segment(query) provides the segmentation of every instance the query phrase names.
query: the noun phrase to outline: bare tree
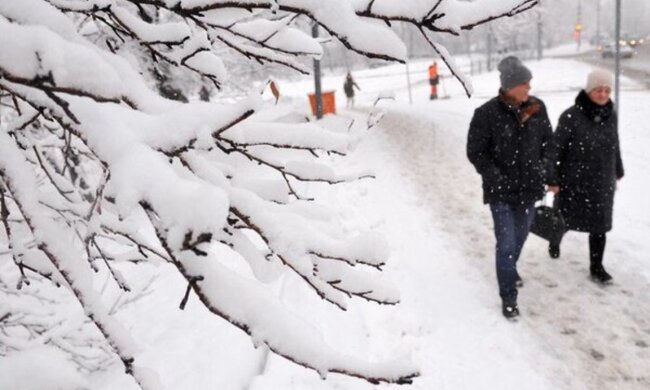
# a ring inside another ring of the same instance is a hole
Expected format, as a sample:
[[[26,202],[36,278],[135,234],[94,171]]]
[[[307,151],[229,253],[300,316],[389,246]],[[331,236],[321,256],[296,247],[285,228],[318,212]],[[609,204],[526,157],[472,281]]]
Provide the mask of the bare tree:
[[[17,0],[0,2],[0,88],[5,112],[0,130],[0,201],[5,244],[24,284],[33,278],[45,278],[68,289],[141,388],[160,388],[154,377],[136,363],[129,335],[100,302],[99,293],[92,288],[93,270],[106,269],[118,287],[129,292],[131,284],[120,274],[120,263],[164,262],[174,266],[188,284],[181,308],[192,292],[208,310],[249,334],[256,345],[265,345],[275,353],[324,375],[331,372],[362,378],[370,382],[410,383],[419,372],[407,363],[387,369],[340,355],[321,341],[316,332],[301,319],[292,316],[264,290],[264,283],[288,269],[324,300],[344,310],[352,296],[389,306],[398,302],[397,293],[375,278],[385,263],[386,250],[372,234],[343,237],[329,215],[310,208],[310,199],[301,194],[301,183],[316,182],[335,184],[372,176],[366,173],[340,174],[317,162],[322,154],[346,155],[350,141],[347,135],[328,131],[313,123],[264,123],[253,115],[262,108],[259,96],[252,96],[235,104],[185,103],[165,99],[155,87],[155,76],[204,80],[219,89],[229,77],[220,54],[225,48],[253,61],[276,64],[308,74],[307,60],[322,55],[320,44],[293,25],[298,18],[309,18],[350,50],[370,58],[403,61],[406,48],[389,27],[395,20],[413,25],[448,62],[447,50],[434,42],[436,33],[456,34],[486,22],[525,11],[537,4],[537,0],[484,1],[479,5],[454,1],[356,1],[238,0]],[[215,244],[227,247],[249,265],[256,279],[245,278],[224,266],[211,250]],[[469,93],[472,86],[457,73]],[[286,340],[289,330],[296,340]]]

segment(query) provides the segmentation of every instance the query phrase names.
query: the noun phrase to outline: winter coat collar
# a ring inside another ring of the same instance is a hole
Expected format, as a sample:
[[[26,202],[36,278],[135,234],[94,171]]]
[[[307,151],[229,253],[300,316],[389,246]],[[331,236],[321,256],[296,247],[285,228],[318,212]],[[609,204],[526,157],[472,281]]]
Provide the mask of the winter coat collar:
[[[510,111],[514,113],[517,118],[520,125],[525,123],[529,119],[538,112],[540,111],[541,107],[540,101],[534,97],[531,96],[527,101],[519,105],[514,102],[506,95],[504,91],[500,89],[498,97],[498,101],[503,105]]]
[[[588,95],[585,90],[581,90],[575,99],[575,103],[576,107],[584,113],[590,121],[601,124],[607,121],[611,116],[614,110],[613,104],[611,99],[607,104],[603,106],[598,105],[592,101]]]

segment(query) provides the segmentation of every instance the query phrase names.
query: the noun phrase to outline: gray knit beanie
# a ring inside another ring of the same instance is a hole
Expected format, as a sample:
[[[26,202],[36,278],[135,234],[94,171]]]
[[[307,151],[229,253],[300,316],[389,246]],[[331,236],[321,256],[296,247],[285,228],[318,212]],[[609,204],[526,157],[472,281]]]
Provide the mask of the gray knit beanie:
[[[511,89],[516,86],[532,80],[532,72],[525,66],[524,66],[520,59],[514,56],[509,56],[500,61],[498,68],[500,75],[501,88],[506,91]]]

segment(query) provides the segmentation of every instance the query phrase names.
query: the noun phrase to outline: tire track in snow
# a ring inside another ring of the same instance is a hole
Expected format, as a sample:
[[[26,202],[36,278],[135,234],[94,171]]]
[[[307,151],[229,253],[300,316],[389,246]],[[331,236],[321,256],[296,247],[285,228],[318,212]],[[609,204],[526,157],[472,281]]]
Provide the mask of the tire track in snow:
[[[519,268],[526,284],[520,291],[521,323],[512,326],[527,326],[537,335],[545,356],[567,365],[572,373],[591,389],[650,389],[650,317],[648,281],[638,275],[626,274],[623,263],[613,263],[609,266],[616,279],[615,285],[602,288],[588,280],[588,248],[586,234],[568,233],[562,247],[562,257],[556,261],[548,258],[545,242],[532,235],[526,243]],[[466,158],[464,148],[471,111],[460,112],[457,105],[452,109],[433,113],[419,112],[413,109],[388,109],[380,124],[384,135],[397,151],[403,174],[414,184],[422,203],[429,205],[433,225],[445,233],[467,260],[467,265],[494,286],[495,302],[498,302],[494,264],[494,242],[491,217],[487,208],[481,201],[480,179]],[[624,258],[626,250],[621,243],[608,243],[606,262],[614,254]],[[464,125],[453,129],[444,122]],[[500,315],[499,307],[495,304],[495,315]],[[567,383],[567,390],[577,384]]]

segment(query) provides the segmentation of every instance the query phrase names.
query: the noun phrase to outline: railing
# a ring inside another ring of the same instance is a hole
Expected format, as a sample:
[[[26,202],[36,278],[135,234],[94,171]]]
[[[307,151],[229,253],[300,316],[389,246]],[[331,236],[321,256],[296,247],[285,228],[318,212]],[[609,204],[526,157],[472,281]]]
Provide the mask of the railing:
[[[467,66],[461,69],[465,72],[471,75],[492,71],[497,69],[498,64],[504,57],[515,55],[523,61],[535,59],[537,58],[537,51],[533,49],[491,53],[490,59],[486,53],[474,53],[469,56],[470,59]]]

